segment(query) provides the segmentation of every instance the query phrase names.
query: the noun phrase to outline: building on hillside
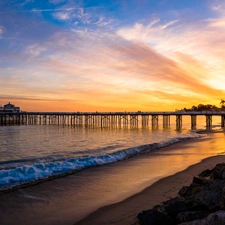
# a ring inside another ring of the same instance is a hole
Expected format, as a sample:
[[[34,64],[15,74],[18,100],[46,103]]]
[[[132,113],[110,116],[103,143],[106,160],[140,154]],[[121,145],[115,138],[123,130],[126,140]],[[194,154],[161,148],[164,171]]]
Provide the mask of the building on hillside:
[[[7,104],[3,106],[5,107],[0,106],[0,112],[20,112],[20,107],[16,107],[12,104],[10,102]]]

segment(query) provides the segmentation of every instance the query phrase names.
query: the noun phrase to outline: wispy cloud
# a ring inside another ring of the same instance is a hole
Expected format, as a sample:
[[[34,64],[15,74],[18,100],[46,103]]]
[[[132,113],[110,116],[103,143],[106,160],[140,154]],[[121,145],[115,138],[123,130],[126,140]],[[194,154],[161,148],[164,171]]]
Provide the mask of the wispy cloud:
[[[178,18],[177,20],[173,20],[166,23],[160,23],[160,19],[154,19],[151,21],[146,25],[143,24],[138,22],[133,25],[134,26],[120,28],[117,32],[117,34],[128,40],[137,40],[141,41],[145,43],[149,43],[152,45],[159,43],[165,39],[164,35],[168,36],[168,28],[172,29],[170,30],[176,29],[177,29],[178,25],[175,25],[179,22]]]
[[[202,74],[202,72],[206,72],[208,71],[196,61],[189,57],[182,55],[182,64],[176,62],[162,55],[157,53],[146,45],[135,43],[130,45],[123,47],[116,48],[120,55],[126,56],[127,60],[122,62],[118,66],[118,70],[123,71],[128,73],[139,74],[140,79],[147,81],[151,81],[158,82],[156,89],[160,88],[164,89],[163,85],[167,88],[168,86],[175,87],[180,91],[180,90],[192,92],[194,95],[196,89],[205,94],[210,93],[217,96],[218,91],[208,85],[209,84],[204,83],[203,79],[206,78],[206,74],[204,73],[204,77],[202,76],[198,76],[198,74]]]
[[[120,28],[117,33],[124,38],[131,41],[134,40],[145,43],[154,48],[158,52],[174,60],[187,73],[191,73],[196,76],[202,77],[201,82],[217,89],[225,90],[219,83],[223,83],[223,76],[222,68],[224,68],[224,64],[225,54],[223,50],[225,46],[224,41],[225,36],[224,29],[224,17],[217,14],[213,19],[195,21],[195,23],[189,23],[179,22],[178,24],[174,23],[173,26],[160,30],[161,25],[156,22],[154,27],[142,24],[136,24],[131,27]],[[195,61],[189,61],[192,57]],[[181,54],[177,54],[178,51]],[[201,69],[199,66],[201,63]],[[180,61],[182,57],[182,62]],[[197,67],[196,61],[198,65]]]
[[[47,47],[42,46],[44,45],[35,44],[33,45],[28,46],[26,50],[27,54],[29,54],[31,58],[37,57],[38,56],[47,49],[45,48]]]
[[[54,16],[56,18],[60,20],[67,20],[71,17],[70,16],[68,13],[64,13],[58,12],[59,13],[55,13]]]
[[[208,2],[210,3],[210,8],[217,13],[222,16],[223,14],[224,16],[225,2],[222,0],[215,0],[217,1],[212,1]]]
[[[0,13],[8,13],[12,12],[27,13],[42,12],[47,12],[62,11],[68,11],[79,10],[83,10],[83,8],[81,7],[70,7],[66,8],[63,7],[59,8],[55,8],[39,9],[35,8],[28,10],[4,10],[6,11],[0,10]],[[102,8],[100,7],[85,7],[89,9],[93,8],[95,9],[98,8]]]
[[[179,21],[180,20],[175,20],[171,21],[167,23],[160,26],[160,29],[164,30],[165,29],[173,25]]]
[[[144,90],[151,89],[152,93],[159,89],[168,93],[168,85],[178,92],[182,91],[196,96],[196,90],[200,91],[203,96],[209,94],[216,95],[221,94],[215,89],[211,87],[204,80],[208,72],[204,65],[192,57],[181,53],[176,53],[176,61],[168,58],[158,53],[147,45],[134,42],[126,41],[112,34],[105,34],[103,38],[99,38],[97,33],[82,34],[78,33],[76,37],[65,35],[58,35],[54,41],[54,58],[47,60],[43,66],[53,73],[64,77],[62,84],[64,89],[73,90],[75,93],[82,90],[89,89],[94,83],[96,88],[97,83],[101,89],[101,93],[106,93],[110,95],[110,90],[114,93],[114,90],[125,89],[132,93],[140,89]],[[79,40],[82,40],[82,47],[77,48],[79,45]],[[62,50],[64,53],[64,57],[59,56]],[[79,82],[79,87],[75,86],[76,82]],[[107,86],[114,83],[115,86],[111,85],[110,89]],[[93,95],[97,90],[92,90]],[[97,77],[92,75],[97,73]]]
[[[78,27],[88,29],[89,29],[91,25],[93,31],[93,27],[106,27],[113,23],[114,20],[106,17],[106,16],[102,14],[99,10],[102,7],[86,7],[84,8],[80,7],[76,7],[78,8],[74,8],[74,10],[60,11],[54,11],[52,14],[55,19],[66,22],[74,29],[78,26]]]

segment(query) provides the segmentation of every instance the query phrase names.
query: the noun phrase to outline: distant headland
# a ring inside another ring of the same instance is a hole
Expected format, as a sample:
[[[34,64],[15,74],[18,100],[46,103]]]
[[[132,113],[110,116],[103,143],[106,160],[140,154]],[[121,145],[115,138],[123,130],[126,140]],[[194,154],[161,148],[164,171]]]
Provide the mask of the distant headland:
[[[215,106],[217,105],[208,104],[204,105],[205,104],[198,104],[197,106],[193,106],[190,108],[184,108],[180,110],[185,111],[225,111],[225,100],[223,99],[221,99],[220,103],[220,107]]]

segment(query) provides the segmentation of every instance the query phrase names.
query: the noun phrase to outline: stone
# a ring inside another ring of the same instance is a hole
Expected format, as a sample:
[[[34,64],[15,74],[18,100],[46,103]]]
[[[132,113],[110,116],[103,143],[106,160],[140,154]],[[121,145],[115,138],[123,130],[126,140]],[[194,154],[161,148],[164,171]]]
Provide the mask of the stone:
[[[174,197],[176,198],[173,198],[165,202],[164,201],[164,206],[166,211],[172,218],[176,218],[177,214],[183,211],[185,211],[189,208],[186,207],[186,204],[184,198],[178,197]]]
[[[178,224],[181,223],[187,222],[195,220],[197,220],[201,219],[205,217],[209,214],[209,211],[203,210],[199,211],[187,211],[181,212],[177,215],[176,220]]]
[[[224,210],[225,210],[225,187],[223,187],[222,192],[222,200],[220,204],[220,208]]]
[[[205,179],[201,177],[194,177],[192,183],[193,184],[204,185],[208,183],[209,182]]]
[[[139,213],[137,217],[138,217],[140,225],[174,225],[176,224],[171,218],[168,214],[165,214],[154,209],[150,209],[150,210],[143,211],[140,213]]]
[[[208,170],[202,171],[199,175],[199,177],[207,178],[211,176],[212,172],[212,170],[206,169]]]
[[[166,214],[168,213],[166,211],[164,205],[157,205],[153,207],[153,209],[158,211],[159,212]]]
[[[214,213],[209,214],[207,217],[200,220],[196,220],[184,223],[179,224],[182,225],[224,225],[225,223],[225,211],[223,210],[219,210],[221,211],[218,211]]]
[[[180,197],[186,197],[190,192],[190,187],[186,186],[183,186],[179,191],[178,193]]]
[[[212,169],[212,173],[210,177],[212,179],[222,179],[224,178],[225,170],[225,163],[220,163],[222,164],[218,164]]]
[[[185,186],[181,188],[179,192],[179,196],[171,199],[163,203],[163,205],[156,205],[153,209],[145,211],[139,213],[138,217],[140,221],[140,225],[168,225],[172,224],[193,225],[225,225],[225,163],[221,163],[216,165],[212,170],[206,170],[199,174],[199,177],[194,177],[192,182],[189,186]]]
[[[202,188],[202,190],[194,194],[193,194],[187,198],[185,198],[192,202],[196,205],[200,205],[203,206],[209,210],[211,212],[213,212],[220,209],[220,207],[222,200],[222,190],[225,185],[225,181],[223,180],[211,180],[213,181],[209,183]]]
[[[223,210],[219,210],[221,211],[218,211],[209,215],[206,219],[205,221],[206,225],[224,225],[225,223],[225,211]]]

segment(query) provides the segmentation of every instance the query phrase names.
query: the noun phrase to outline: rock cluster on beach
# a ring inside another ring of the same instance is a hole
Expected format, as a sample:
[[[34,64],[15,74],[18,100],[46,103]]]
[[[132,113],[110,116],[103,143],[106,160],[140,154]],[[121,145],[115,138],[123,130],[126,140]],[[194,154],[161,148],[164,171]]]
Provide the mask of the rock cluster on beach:
[[[158,205],[149,210],[144,211],[138,214],[137,218],[138,217],[140,225],[173,225],[177,224],[188,225],[220,225],[225,224],[225,163],[218,164],[211,170],[206,170],[201,173],[198,177],[194,177],[192,182],[190,186],[186,186],[182,187],[178,194],[178,196],[169,200],[165,202],[161,205]]]

